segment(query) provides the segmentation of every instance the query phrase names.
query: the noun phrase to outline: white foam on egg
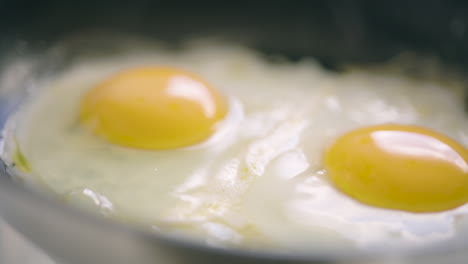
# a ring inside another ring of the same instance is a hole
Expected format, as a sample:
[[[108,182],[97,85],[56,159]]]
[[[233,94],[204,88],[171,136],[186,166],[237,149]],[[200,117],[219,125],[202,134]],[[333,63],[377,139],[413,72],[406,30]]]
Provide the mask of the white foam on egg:
[[[131,49],[126,53],[104,58],[83,59],[50,81],[24,105],[16,117],[9,121],[17,126],[6,137],[16,137],[22,152],[32,166],[32,172],[23,176],[23,180],[36,182],[67,201],[115,218],[204,241],[211,245],[306,252],[334,250],[338,247],[372,251],[391,248],[418,247],[434,243],[460,240],[466,233],[457,232],[457,228],[466,226],[467,205],[441,213],[417,214],[371,207],[361,204],[338,192],[329,181],[321,163],[323,149],[342,133],[361,126],[383,123],[398,123],[422,125],[446,134],[468,147],[468,121],[465,115],[462,99],[438,83],[419,82],[397,75],[356,71],[341,74],[326,72],[310,59],[295,63],[270,63],[254,52],[245,48],[206,43],[175,52],[162,49]],[[77,123],[77,111],[82,94],[99,81],[120,70],[140,65],[170,65],[190,70],[201,75],[230,98],[230,113],[216,134],[206,142],[196,146],[168,151],[145,151],[114,146],[82,131]]]

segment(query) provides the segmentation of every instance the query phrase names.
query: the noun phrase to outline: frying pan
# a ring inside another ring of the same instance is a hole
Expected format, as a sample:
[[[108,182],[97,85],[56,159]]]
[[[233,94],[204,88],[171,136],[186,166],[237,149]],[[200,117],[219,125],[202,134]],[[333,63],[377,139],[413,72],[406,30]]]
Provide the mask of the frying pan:
[[[0,128],[24,97],[25,91],[33,85],[36,77],[57,72],[72,58],[84,53],[91,55],[97,50],[103,51],[108,49],[106,38],[111,35],[162,41],[168,45],[176,47],[185,40],[204,36],[215,37],[252,47],[266,54],[281,54],[292,60],[307,56],[315,57],[323,66],[339,72],[343,65],[379,63],[405,51],[436,57],[450,67],[463,72],[468,64],[468,3],[461,1],[403,1],[353,1],[349,0],[313,1],[167,1],[147,0],[121,1],[48,1],[4,0],[0,3]],[[148,233],[130,226],[100,218],[67,206],[14,180],[5,166],[0,164],[0,214],[9,224],[60,262],[76,264],[91,263],[284,263],[465,263],[468,259],[468,242],[447,246],[441,245],[413,252],[393,252],[375,254],[338,251],[331,254],[293,254],[269,252],[255,252],[216,248],[159,234]]]

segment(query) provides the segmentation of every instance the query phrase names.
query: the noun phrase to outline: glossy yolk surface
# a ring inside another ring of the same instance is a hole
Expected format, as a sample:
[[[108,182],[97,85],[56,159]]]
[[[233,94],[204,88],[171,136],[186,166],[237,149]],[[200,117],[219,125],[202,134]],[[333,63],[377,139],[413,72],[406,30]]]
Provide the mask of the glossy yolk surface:
[[[115,75],[103,81],[89,91],[82,100],[80,116],[80,121],[97,135],[115,144],[130,147],[145,149],[171,149],[196,144],[208,138],[215,130],[217,123],[225,117],[227,110],[227,104],[224,97],[206,82],[199,77],[192,73],[169,67],[142,67],[128,70]]]
[[[355,130],[341,136],[326,150],[324,158],[324,165],[333,182],[340,190],[359,201],[371,205],[386,208],[418,212],[430,212],[446,210],[462,205],[468,201],[468,153],[466,149],[454,140],[431,130],[420,127],[400,125],[378,125]]]

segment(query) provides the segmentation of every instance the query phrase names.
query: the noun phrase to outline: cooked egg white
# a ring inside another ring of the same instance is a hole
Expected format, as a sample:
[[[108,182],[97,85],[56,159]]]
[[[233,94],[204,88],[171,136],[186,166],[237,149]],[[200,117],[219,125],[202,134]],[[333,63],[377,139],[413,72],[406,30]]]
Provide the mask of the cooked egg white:
[[[175,52],[162,49],[131,49],[126,53],[108,57],[81,60],[62,73],[47,81],[45,86],[38,89],[9,122],[5,135],[7,140],[3,157],[11,165],[16,162],[18,175],[23,180],[55,194],[63,200],[123,221],[135,223],[157,230],[203,241],[212,245],[312,253],[339,248],[369,251],[419,247],[439,243],[456,243],[464,239],[468,212],[467,205],[440,212],[416,213],[374,207],[362,204],[342,193],[332,183],[322,162],[325,149],[344,133],[365,126],[392,123],[418,125],[444,134],[468,147],[468,122],[463,106],[463,97],[457,87],[445,87],[437,82],[419,81],[395,74],[369,72],[356,70],[338,74],[323,70],[314,61],[306,59],[296,63],[267,61],[253,51],[244,48],[206,43]],[[160,150],[139,149],[112,143],[86,130],[79,120],[80,105],[86,93],[99,82],[121,71],[135,67],[160,65],[180,68],[203,77],[225,96],[228,107],[226,115],[219,123],[215,132],[204,141],[186,147]]]

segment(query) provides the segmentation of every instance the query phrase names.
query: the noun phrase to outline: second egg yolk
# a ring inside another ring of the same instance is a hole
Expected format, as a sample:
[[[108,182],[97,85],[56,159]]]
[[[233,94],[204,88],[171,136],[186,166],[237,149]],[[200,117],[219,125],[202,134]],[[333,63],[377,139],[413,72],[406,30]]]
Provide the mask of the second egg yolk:
[[[468,202],[468,151],[461,145],[455,141],[441,134],[422,127],[403,125],[378,125],[355,130],[341,136],[326,150],[324,158],[324,165],[337,188],[357,200],[370,205],[386,208],[416,212],[432,212],[452,209]]]
[[[115,144],[128,147],[156,150],[178,148],[198,143],[208,138],[215,131],[217,123],[223,119],[227,112],[227,103],[224,97],[204,80],[195,74],[171,67],[141,67],[119,73],[103,81],[91,89],[83,99],[80,111],[80,121],[97,135]]]

